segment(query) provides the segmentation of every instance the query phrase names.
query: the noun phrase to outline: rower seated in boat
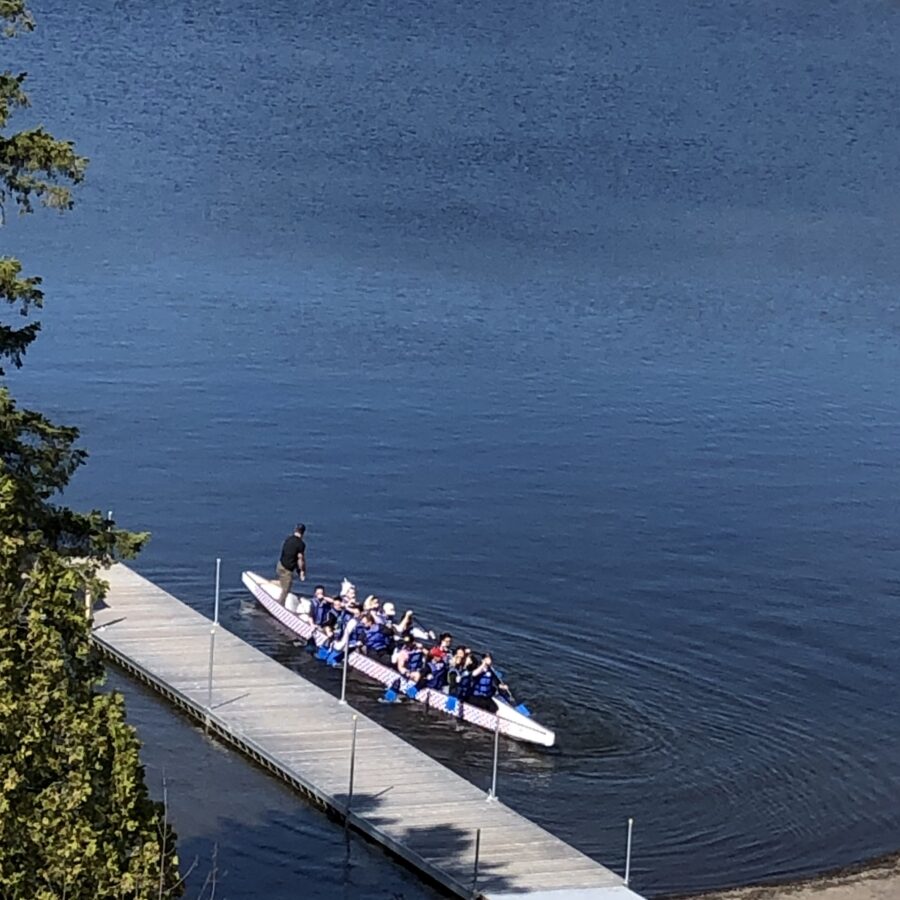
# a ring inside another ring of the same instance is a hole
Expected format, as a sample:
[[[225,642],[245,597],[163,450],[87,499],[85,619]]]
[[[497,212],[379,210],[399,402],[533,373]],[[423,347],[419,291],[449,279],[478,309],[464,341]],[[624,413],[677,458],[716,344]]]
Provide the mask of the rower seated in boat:
[[[380,611],[376,609],[373,613],[378,620],[392,629],[397,639],[401,639],[409,632],[412,627],[413,619],[413,614],[412,610],[407,610],[399,621],[396,619],[396,609],[393,603],[389,601],[384,603],[381,607]]]
[[[342,649],[346,638],[354,629],[357,623],[354,614],[354,609],[341,595],[332,599],[331,608],[331,616],[323,628],[328,636],[328,645],[336,649]]]
[[[374,595],[369,595],[365,600],[362,608],[364,613],[371,613],[373,614],[379,610],[381,605],[380,599]]]
[[[372,613],[365,613],[361,619],[362,643],[366,655],[386,658],[390,658],[394,645],[394,638],[393,631],[387,626],[376,621]]]
[[[372,615],[379,624],[385,625],[393,630],[394,626],[395,608],[393,604],[389,601],[372,611]]]
[[[437,642],[429,651],[429,658],[433,658],[438,657],[447,660],[448,664],[451,652],[452,640],[452,634],[446,632],[441,634]]]
[[[339,593],[347,603],[356,603],[356,592],[355,585],[344,577]]]
[[[340,637],[335,642],[333,647],[337,650],[347,650],[351,651],[360,648],[364,643],[364,634],[362,619],[363,614],[361,609],[354,600],[348,600],[345,605]]]
[[[343,622],[344,606],[344,599],[338,594],[328,602],[321,604],[319,608],[314,611],[314,622],[325,633],[329,640],[333,639],[335,634],[341,631]]]
[[[426,651],[422,643],[407,635],[404,639],[400,649],[395,658],[395,665],[400,674],[413,683],[418,683],[425,667]]]
[[[424,686],[441,692],[446,686],[450,667],[448,656],[443,654],[434,655],[429,653],[420,683]]]
[[[313,596],[310,601],[310,610],[307,618],[315,625],[321,628],[325,625],[328,619],[332,614],[332,606],[333,600],[325,594],[325,587],[320,584],[315,586]]]
[[[471,655],[471,651],[468,647],[460,646],[453,651],[448,669],[447,688],[450,695],[464,700],[468,694],[468,688],[471,683],[471,670],[474,666]]]
[[[466,699],[468,703],[492,711],[497,708],[493,698],[498,694],[509,696],[509,689],[502,681],[493,668],[491,654],[485,653],[480,663],[474,665],[470,670],[471,678]]]

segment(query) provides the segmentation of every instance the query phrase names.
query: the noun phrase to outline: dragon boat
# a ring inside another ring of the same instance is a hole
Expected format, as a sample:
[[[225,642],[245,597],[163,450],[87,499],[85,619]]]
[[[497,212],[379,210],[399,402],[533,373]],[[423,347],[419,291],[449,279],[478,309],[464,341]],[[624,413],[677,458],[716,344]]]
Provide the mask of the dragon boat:
[[[497,710],[493,712],[457,699],[442,691],[429,688],[420,688],[400,675],[396,669],[353,649],[347,659],[347,665],[385,686],[387,699],[395,699],[402,695],[450,717],[493,732],[497,730],[508,738],[545,747],[552,747],[555,742],[555,733],[534,720],[524,705],[514,706],[497,696],[492,699]],[[325,634],[309,620],[310,600],[290,593],[283,606],[279,601],[281,590],[278,582],[263,577],[251,571],[244,571],[241,580],[261,606],[284,626],[317,648],[316,656],[324,662],[328,657]]]

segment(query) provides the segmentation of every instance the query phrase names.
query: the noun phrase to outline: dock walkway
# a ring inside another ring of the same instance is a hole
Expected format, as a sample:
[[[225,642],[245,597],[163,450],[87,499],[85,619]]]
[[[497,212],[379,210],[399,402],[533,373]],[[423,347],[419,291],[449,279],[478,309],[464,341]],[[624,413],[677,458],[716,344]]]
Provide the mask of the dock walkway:
[[[495,799],[489,803],[484,792],[416,748],[221,627],[215,629],[215,661],[212,700],[208,702],[208,674],[212,621],[123,565],[116,565],[106,573],[111,588],[102,608],[94,610],[94,641],[101,651],[206,724],[213,731],[396,856],[433,881],[461,897],[481,896],[495,900],[641,900],[617,875]],[[357,738],[352,794],[350,790],[350,756],[354,715]],[[477,881],[474,877],[476,828],[481,830]]]

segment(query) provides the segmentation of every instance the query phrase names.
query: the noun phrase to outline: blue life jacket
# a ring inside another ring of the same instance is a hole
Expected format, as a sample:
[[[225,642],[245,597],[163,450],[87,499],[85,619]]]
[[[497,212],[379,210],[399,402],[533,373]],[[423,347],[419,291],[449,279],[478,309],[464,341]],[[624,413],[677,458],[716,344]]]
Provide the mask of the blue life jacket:
[[[422,649],[415,647],[409,653],[407,657],[406,665],[407,671],[414,672],[424,668],[425,662],[425,654]]]
[[[443,688],[446,683],[449,667],[445,659],[441,658],[431,658],[428,662],[426,680],[427,686],[439,690]]]
[[[328,622],[331,611],[331,605],[325,600],[320,601],[313,598],[311,602],[311,610],[313,623],[318,627],[322,627]]]
[[[345,609],[340,611],[335,611],[335,620],[333,626],[336,637],[342,637],[348,622],[352,621],[353,617],[351,613]]]
[[[470,694],[472,683],[472,678],[471,673],[465,670],[457,670],[457,677],[455,685],[450,690],[451,695],[461,700],[466,699]]]
[[[377,652],[386,651],[390,646],[391,642],[389,636],[380,624],[376,623],[363,629],[364,639],[365,646],[370,650]]]
[[[472,682],[471,694],[473,697],[488,698],[493,697],[496,692],[495,676],[490,668],[476,678]]]
[[[348,648],[352,648],[365,643],[366,639],[366,631],[365,627],[360,620],[351,617],[347,626],[352,629],[349,636]]]

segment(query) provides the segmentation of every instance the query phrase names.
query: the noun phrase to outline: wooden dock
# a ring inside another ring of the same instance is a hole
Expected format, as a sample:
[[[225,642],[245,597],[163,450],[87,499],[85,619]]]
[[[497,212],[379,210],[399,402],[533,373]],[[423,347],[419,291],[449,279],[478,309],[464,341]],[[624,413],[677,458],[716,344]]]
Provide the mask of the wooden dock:
[[[641,900],[617,875],[496,800],[488,801],[484,792],[389,731],[285,667],[123,565],[116,565],[106,574],[111,588],[102,608],[95,609],[93,637],[99,650],[207,725],[210,730],[304,793],[307,797],[389,851],[431,881],[461,897],[481,896],[495,900]],[[350,754],[355,716],[357,736],[352,795],[350,785]],[[210,703],[208,670],[213,629],[215,665]],[[477,877],[475,873],[476,829],[481,829]]]

